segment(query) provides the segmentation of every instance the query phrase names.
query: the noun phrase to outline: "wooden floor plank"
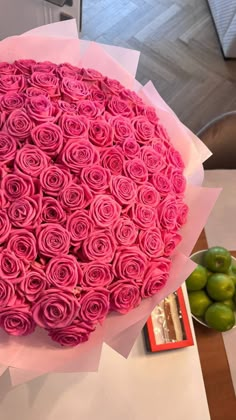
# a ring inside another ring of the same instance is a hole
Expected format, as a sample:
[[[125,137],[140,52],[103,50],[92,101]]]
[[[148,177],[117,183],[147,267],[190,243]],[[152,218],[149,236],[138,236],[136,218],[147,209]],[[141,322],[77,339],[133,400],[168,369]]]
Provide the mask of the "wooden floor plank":
[[[207,122],[221,113],[236,109],[236,60],[224,60],[206,0],[84,0],[83,29],[82,38],[115,45],[137,49],[142,52],[137,75],[138,80],[143,84],[151,79],[162,96],[186,125],[196,132]]]
[[[156,35],[154,34],[159,32],[159,28],[164,26],[165,27],[168,21],[176,15],[181,9],[178,5],[174,4],[169,7],[165,9],[162,13],[159,14],[153,19],[143,28],[138,32],[136,33],[135,38],[142,42],[147,38],[155,36]]]

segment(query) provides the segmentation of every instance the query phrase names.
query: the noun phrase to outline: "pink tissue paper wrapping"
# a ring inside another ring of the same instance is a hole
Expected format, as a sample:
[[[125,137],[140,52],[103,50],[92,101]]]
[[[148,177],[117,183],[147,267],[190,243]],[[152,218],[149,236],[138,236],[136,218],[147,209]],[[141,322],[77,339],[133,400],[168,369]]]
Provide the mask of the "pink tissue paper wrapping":
[[[57,63],[68,62],[74,65],[93,68],[110,77],[118,80],[128,88],[136,91],[146,102],[155,107],[160,121],[167,129],[174,146],[181,154],[186,167],[185,174],[188,184],[185,200],[190,209],[188,221],[181,232],[183,239],[174,256],[170,277],[165,287],[154,297],[144,300],[139,307],[125,315],[111,314],[99,328],[92,335],[89,341],[77,347],[63,349],[55,347],[49,340],[44,331],[38,330],[32,336],[17,338],[8,336],[0,331],[0,376],[9,367],[12,384],[17,385],[49,372],[93,372],[98,370],[103,341],[126,358],[128,356],[137,337],[155,305],[170,293],[177,289],[194,269],[195,265],[188,257],[218,197],[220,190],[200,187],[203,180],[203,168],[202,164],[211,154],[202,142],[182,124],[174,113],[162,99],[151,82],[144,87],[134,79],[138,63],[139,52],[119,47],[97,44],[93,42],[79,40],[75,21],[61,22],[34,29],[21,36],[8,38],[0,42],[0,61],[12,62],[17,59],[26,58],[42,61],[48,60]]]

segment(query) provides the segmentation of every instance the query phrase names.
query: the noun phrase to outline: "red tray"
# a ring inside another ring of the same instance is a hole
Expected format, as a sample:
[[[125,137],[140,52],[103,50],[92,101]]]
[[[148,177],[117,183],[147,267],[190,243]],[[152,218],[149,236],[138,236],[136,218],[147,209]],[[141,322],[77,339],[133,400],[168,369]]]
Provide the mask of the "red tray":
[[[194,344],[189,320],[182,289],[180,288],[174,293],[169,296],[155,308],[148,320],[144,328],[147,350],[151,352],[156,352],[188,347]],[[177,312],[175,318],[179,327],[178,330],[178,335],[174,329],[174,324],[172,315],[169,309],[168,316],[162,308],[166,306],[170,308],[169,302],[174,300],[174,306]],[[157,339],[160,335],[160,331],[162,331],[161,335],[164,342],[158,344]],[[170,332],[173,334],[171,338]],[[160,312],[160,315],[157,313]]]

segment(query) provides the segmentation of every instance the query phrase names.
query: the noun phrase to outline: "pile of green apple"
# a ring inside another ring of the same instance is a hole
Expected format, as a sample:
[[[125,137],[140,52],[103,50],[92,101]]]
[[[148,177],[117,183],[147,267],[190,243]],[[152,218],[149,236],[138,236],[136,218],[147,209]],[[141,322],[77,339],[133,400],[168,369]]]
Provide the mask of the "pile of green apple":
[[[186,281],[191,311],[193,315],[204,321],[209,327],[221,332],[231,330],[235,324],[236,296],[236,266],[233,266],[233,262],[229,251],[221,247],[212,247],[203,254],[202,265],[198,265]]]

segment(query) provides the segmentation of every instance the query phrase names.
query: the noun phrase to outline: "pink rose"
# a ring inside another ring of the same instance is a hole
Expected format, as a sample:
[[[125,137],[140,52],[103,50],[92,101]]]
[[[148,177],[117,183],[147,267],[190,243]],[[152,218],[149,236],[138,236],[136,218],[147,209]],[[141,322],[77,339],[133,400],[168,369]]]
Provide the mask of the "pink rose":
[[[17,109],[21,109],[24,105],[24,96],[21,94],[20,94],[13,92],[9,92],[2,96],[0,100],[0,106],[1,110],[7,112],[5,113],[10,113],[15,110]]]
[[[153,144],[153,146],[154,150],[164,158],[165,158],[168,150],[168,148],[163,140],[158,139],[154,139]]]
[[[47,223],[39,226],[37,233],[37,240],[39,252],[46,257],[52,257],[56,256],[59,257],[69,252],[70,244],[70,235],[68,231],[60,225],[55,223]]]
[[[44,272],[41,268],[35,267],[34,268],[30,268],[30,270],[26,272],[26,275],[22,282],[18,285],[22,293],[26,298],[29,302],[35,302],[40,296],[42,292],[46,289],[48,285],[46,276]]]
[[[152,183],[156,189],[160,194],[163,197],[167,196],[171,191],[171,187],[172,187],[171,183],[168,177],[165,175],[161,173],[157,172],[152,175],[151,180]]]
[[[89,139],[95,146],[100,147],[107,147],[112,145],[113,143],[113,132],[111,127],[109,123],[104,120],[106,119],[99,118],[98,120],[92,121],[90,123],[89,132],[88,137],[89,135]]]
[[[136,158],[140,156],[140,147],[136,140],[132,138],[129,138],[125,139],[122,145],[122,149],[124,154],[127,159],[131,159]]]
[[[139,241],[140,249],[150,258],[156,258],[164,255],[164,244],[162,239],[161,232],[158,228],[154,228],[146,231],[141,231],[139,234]]]
[[[166,165],[165,161],[160,154],[153,149],[153,147],[149,146],[143,146],[141,150],[141,156],[149,172],[153,173],[160,172],[164,169]]]
[[[105,150],[102,154],[102,164],[105,168],[109,169],[112,175],[117,175],[121,174],[123,170],[124,158],[122,153],[122,149],[117,147],[112,147],[105,149]]]
[[[53,157],[57,156],[60,152],[63,146],[63,134],[61,128],[55,124],[51,123],[44,123],[46,124],[41,124],[35,127],[31,132],[31,137],[34,144],[49,156]]]
[[[35,121],[35,123],[39,124],[48,122],[53,122],[57,121],[61,113],[61,112],[57,106],[57,105],[52,103],[49,98],[48,98],[44,95],[36,95],[38,96],[33,96],[26,98],[25,104],[25,108],[27,113],[29,117]]]
[[[18,93],[23,91],[24,90],[26,86],[26,82],[24,76],[20,75],[1,75],[0,78],[0,94],[3,94],[13,92]]]
[[[14,111],[10,114],[6,123],[6,127],[8,134],[20,141],[21,141],[28,138],[32,129],[34,125],[30,118],[24,110],[20,110],[16,110]]]
[[[171,179],[173,190],[176,194],[180,194],[184,193],[184,192],[186,188],[186,178],[178,171],[174,171],[172,175]]]
[[[53,73],[35,72],[34,71],[28,80],[29,84],[33,87],[39,88],[44,90],[45,91],[52,97],[58,95],[59,87],[59,80]]]
[[[14,307],[16,306],[5,308],[0,311],[0,326],[7,334],[15,336],[25,336],[33,333],[36,326],[32,318],[30,307],[24,304],[19,305],[21,306]]]
[[[132,209],[131,207],[131,212],[132,218],[135,224],[142,229],[150,229],[156,227],[157,217],[157,212],[155,208],[148,206],[147,206],[140,204],[136,204]]]
[[[147,106],[143,104],[136,104],[135,109],[136,115],[142,115],[146,117],[148,121],[154,125],[156,125],[157,124],[159,119],[158,118],[156,114],[155,108],[150,106]]]
[[[114,275],[112,269],[112,265],[102,263],[98,261],[97,261],[86,264],[84,264],[84,268],[82,265],[83,272],[83,276],[81,282],[81,286],[87,288],[101,288],[105,287],[111,283],[113,279]]]
[[[132,205],[135,201],[137,194],[137,187],[135,183],[131,179],[124,176],[119,175],[117,176],[112,177],[110,189],[111,189],[111,193],[114,195],[118,202],[122,205]]]
[[[109,297],[110,294],[108,290],[104,288],[95,288],[97,289],[89,290],[83,294],[79,302],[79,319],[84,322],[89,322],[93,323],[97,321],[103,321],[108,313],[110,304]]]
[[[83,256],[86,260],[90,261],[99,260],[99,262],[110,263],[113,259],[115,252],[115,242],[112,234],[108,231],[97,230],[91,233],[84,241],[82,246],[82,250]]]
[[[14,287],[10,281],[5,281],[7,280],[0,279],[0,307],[1,309],[6,307],[9,306],[14,306],[15,300],[16,302],[16,297]]]
[[[82,115],[91,120],[93,120],[97,118],[101,115],[102,111],[102,107],[90,100],[82,100],[78,102],[78,108],[77,106],[78,114],[81,115]]]
[[[94,82],[103,80],[104,77],[103,76],[101,73],[94,69],[86,68],[88,69],[82,69],[82,76],[83,80],[87,81],[91,81]]]
[[[81,169],[92,165],[98,162],[99,158],[99,155],[97,151],[94,147],[89,141],[83,140],[78,141],[78,139],[70,139],[66,144],[61,154],[61,160],[64,165],[73,172],[80,175]]]
[[[145,271],[147,267],[147,257],[139,248],[135,246],[129,247],[120,247],[116,253],[115,258],[113,264],[115,274],[118,278],[123,279],[127,281],[131,280],[132,281],[138,282],[142,281]]]
[[[122,116],[127,118],[131,118],[134,115],[131,107],[128,106],[126,101],[124,101],[119,98],[113,95],[107,105],[107,109],[112,115],[117,116]]]
[[[171,260],[167,257],[160,257],[155,260],[155,264],[156,268],[160,270],[164,273],[169,273],[171,266]]]
[[[51,165],[41,171],[40,178],[40,183],[45,194],[46,194],[57,197],[61,191],[71,183],[72,179],[70,172],[66,170],[63,166],[55,165]]]
[[[15,74],[16,70],[14,65],[6,62],[1,62],[0,65],[0,72],[1,76],[4,75],[6,75]]]
[[[110,95],[118,95],[119,93],[123,88],[119,81],[105,77],[101,82],[101,87],[104,92]]]
[[[176,168],[180,169],[184,169],[185,167],[184,163],[181,156],[179,152],[172,147],[171,146],[168,150],[167,154],[167,158],[168,162],[175,166]]]
[[[92,198],[92,195],[87,185],[71,183],[66,187],[63,189],[59,196],[59,201],[64,210],[70,211],[78,209],[79,210],[86,208],[91,202]]]
[[[40,88],[34,87],[28,87],[25,91],[24,93],[26,97],[30,98],[33,97],[37,96],[41,96],[41,95],[47,98],[50,98],[49,94],[47,92]]]
[[[65,113],[76,114],[77,112],[77,105],[74,103],[69,103],[65,101],[61,100],[60,99],[57,103],[59,108],[60,109]]]
[[[138,189],[138,199],[140,203],[146,206],[157,207],[160,201],[160,195],[159,193],[152,184],[147,183],[143,185],[141,185]]]
[[[15,254],[15,253],[5,249],[0,252],[0,278],[13,284],[16,284],[21,282],[25,275],[25,272],[23,263]]]
[[[180,228],[187,222],[187,218],[189,210],[188,206],[180,200],[178,200],[177,203],[177,227]]]
[[[13,201],[23,197],[28,196],[34,194],[34,186],[31,178],[24,175],[24,177],[19,176],[19,175],[10,174],[5,176],[2,180],[1,187],[4,191],[6,197],[9,201]]]
[[[88,341],[90,334],[94,331],[95,327],[94,326],[84,322],[79,322],[78,320],[74,320],[72,324],[71,325],[64,328],[60,328],[49,330],[49,334],[48,334],[52,340],[60,344],[61,346],[66,347],[73,347],[83,343],[84,342]]]
[[[122,99],[127,100],[133,105],[134,104],[144,105],[143,101],[135,92],[128,89],[123,88],[120,92],[120,95]]]
[[[43,169],[47,168],[49,163],[49,158],[41,149],[36,146],[32,145],[24,145],[21,149],[17,151],[15,159],[14,166],[16,171],[18,170],[30,176],[35,178],[39,176]]]
[[[123,116],[118,115],[111,120],[111,124],[113,128],[114,132],[114,139],[116,143],[123,144],[123,143],[126,139],[130,139],[133,138],[134,140],[134,133],[132,125],[130,122],[129,118],[126,118]]]
[[[135,104],[134,108],[134,112],[136,116],[145,116],[146,106],[145,104]]]
[[[168,273],[164,273],[159,269],[157,268],[155,263],[154,263],[150,265],[145,274],[143,284],[141,290],[141,294],[142,298],[145,298],[150,297],[154,295],[160,290],[164,287],[168,278]]]
[[[111,196],[107,195],[97,195],[93,200],[90,206],[89,214],[94,221],[96,226],[101,227],[107,227],[113,225],[115,221],[119,218],[121,212],[121,208],[120,206]]]
[[[101,105],[105,105],[106,99],[107,98],[105,93],[98,88],[94,87],[91,87],[89,91],[89,98],[93,101],[100,103]]]
[[[56,288],[63,289],[67,289],[71,290],[81,283],[82,276],[82,272],[80,267],[75,257],[71,255],[67,255],[59,257],[55,257],[50,260],[46,268],[46,275],[50,286]]]
[[[43,197],[42,202],[42,209],[41,213],[42,221],[46,223],[55,223],[62,224],[65,222],[66,218],[66,214],[65,212],[56,198],[48,197]]]
[[[154,136],[154,126],[150,123],[146,117],[142,116],[137,116],[132,119],[132,124],[134,129],[134,133],[137,140],[140,144],[146,144],[150,143]]]
[[[155,126],[155,136],[159,139],[161,140],[166,144],[170,143],[170,139],[166,129],[159,123],[158,122]]]
[[[138,233],[137,227],[135,225],[131,219],[124,217],[120,217],[115,224],[113,228],[114,235],[116,240],[120,245],[129,246],[134,244],[136,240]]]
[[[162,235],[164,244],[164,255],[168,257],[169,256],[173,253],[175,249],[181,241],[182,240],[182,236],[179,234],[174,232],[164,231]]]
[[[36,62],[34,60],[28,59],[19,59],[21,60],[16,60],[14,63],[14,65],[16,69],[16,73],[19,74],[23,74],[23,75],[27,76],[31,75],[32,71],[32,64],[33,66]]]
[[[0,210],[0,244],[4,243],[8,237],[11,230],[11,224],[9,220],[8,216],[4,211]]]
[[[155,108],[150,106],[146,106],[145,111],[145,115],[149,121],[149,122],[153,124],[157,124],[159,119],[158,119]]]
[[[87,118],[85,116],[81,115],[72,115],[69,113],[65,113],[61,116],[60,121],[60,126],[62,130],[63,134],[63,136],[67,138],[68,139],[72,139],[77,141],[78,144],[78,139],[82,139],[87,140],[88,136],[89,122]]]
[[[15,157],[16,153],[17,145],[14,137],[9,136],[7,133],[1,132],[0,133],[0,164],[7,164],[12,161]]]
[[[32,70],[33,74],[34,72],[51,73],[55,73],[56,69],[57,69],[57,65],[49,61],[43,61],[45,62],[36,63],[32,65]]]
[[[82,78],[81,69],[78,68],[68,63],[62,63],[64,64],[60,64],[57,68],[57,72],[61,79],[65,78],[69,78],[77,80],[81,80]]]
[[[137,158],[134,158],[134,159],[126,161],[124,167],[124,171],[126,175],[138,184],[142,184],[147,182],[148,178],[148,171],[146,166],[142,160]]]
[[[123,280],[121,281],[117,281],[111,285],[109,289],[111,294],[110,299],[110,310],[118,312],[122,314],[125,314],[139,305],[141,301],[140,293],[139,292],[139,288],[135,282],[130,280],[127,281]]]
[[[76,299],[73,294],[56,288],[52,288],[44,291],[39,299],[32,308],[32,314],[33,318],[37,325],[43,328],[63,328],[69,326],[73,321],[76,317],[78,313],[78,303]]]
[[[160,223],[163,228],[169,231],[175,230],[177,222],[178,210],[177,203],[174,197],[170,196],[167,196],[159,205],[158,210]]]
[[[32,229],[36,227],[38,223],[39,216],[41,212],[41,197],[36,195],[31,197],[20,198],[16,200],[11,203],[8,209],[8,215],[9,219],[14,227],[19,228],[23,228]]]
[[[94,165],[86,168],[83,168],[81,172],[80,178],[83,183],[88,186],[89,189],[96,194],[105,192],[108,188],[110,181],[111,176],[109,170],[102,167],[102,166],[98,165]]]
[[[61,87],[62,99],[68,102],[72,102],[79,101],[83,99],[86,99],[89,95],[89,90],[87,84],[84,82],[66,77],[62,79]]]
[[[66,228],[70,234],[71,240],[71,244],[75,246],[80,246],[81,242],[87,238],[89,234],[93,231],[94,225],[93,220],[89,216],[87,211],[81,211],[80,210],[73,212],[67,219]]]
[[[25,229],[16,230],[13,230],[12,231],[9,238],[7,246],[7,250],[8,250],[14,253],[21,261],[30,262],[35,260],[37,256],[36,241],[35,236],[30,232]]]

